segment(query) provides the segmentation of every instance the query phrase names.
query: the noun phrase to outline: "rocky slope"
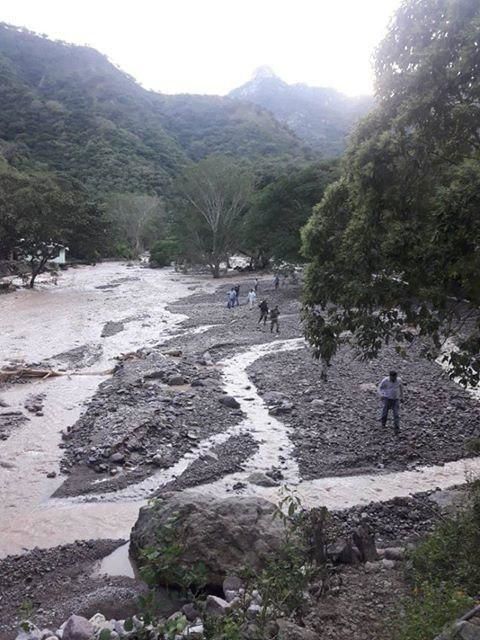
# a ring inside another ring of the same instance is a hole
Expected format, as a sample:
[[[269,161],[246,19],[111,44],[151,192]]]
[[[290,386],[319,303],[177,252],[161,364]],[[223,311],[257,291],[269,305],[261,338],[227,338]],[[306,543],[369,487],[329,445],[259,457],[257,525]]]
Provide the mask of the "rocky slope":
[[[373,107],[373,100],[370,96],[348,97],[331,88],[313,87],[303,84],[289,85],[276,75],[267,67],[260,67],[250,81],[230,92],[230,97],[260,106],[268,110],[281,122],[285,124],[302,139],[325,156],[336,156],[341,154],[345,148],[348,135],[358,120]]]

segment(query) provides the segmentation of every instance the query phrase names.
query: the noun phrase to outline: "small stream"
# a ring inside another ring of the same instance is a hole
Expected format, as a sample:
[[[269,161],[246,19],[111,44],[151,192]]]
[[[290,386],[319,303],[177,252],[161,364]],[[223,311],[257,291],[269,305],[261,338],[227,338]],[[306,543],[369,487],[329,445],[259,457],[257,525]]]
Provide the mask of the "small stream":
[[[115,492],[70,499],[50,499],[52,494],[62,481],[62,476],[47,480],[46,472],[59,469],[61,430],[74,423],[102,380],[94,371],[111,367],[113,356],[170,337],[184,317],[171,315],[165,310],[166,304],[190,293],[188,286],[210,286],[201,281],[195,283],[169,271],[156,272],[140,269],[129,269],[119,264],[79,270],[63,286],[66,300],[77,299],[75,309],[65,306],[58,291],[39,292],[36,298],[19,293],[18,305],[9,301],[18,318],[18,324],[13,317],[6,341],[4,332],[0,340],[0,348],[6,348],[7,360],[28,354],[30,360],[44,358],[79,344],[97,342],[103,322],[132,316],[141,318],[125,323],[126,330],[105,340],[102,359],[86,370],[93,375],[63,377],[26,385],[16,385],[0,395],[13,408],[21,408],[28,393],[40,391],[46,394],[44,416],[34,416],[0,445],[0,557],[34,547],[50,547],[87,538],[127,538],[141,507],[152,493],[181,474],[193,462],[212,448],[236,434],[250,434],[259,445],[257,452],[245,463],[243,471],[226,476],[219,480],[186,491],[216,497],[232,495],[232,486],[238,482],[247,484],[241,495],[260,496],[277,502],[284,495],[284,487],[267,488],[248,483],[247,479],[253,471],[265,471],[275,467],[281,469],[286,484],[298,494],[305,506],[325,505],[330,508],[344,508],[373,501],[380,501],[464,482],[467,475],[480,473],[480,457],[409,471],[302,481],[292,451],[293,447],[286,424],[271,415],[245,370],[256,360],[272,352],[304,348],[304,339],[277,341],[251,347],[245,351],[221,362],[225,391],[239,401],[245,416],[241,422],[216,435],[206,439],[169,469],[159,471],[145,480]],[[129,571],[126,561],[126,547],[122,547],[102,562],[101,570],[111,573]],[[127,278],[112,296],[92,286],[110,282],[115,278]],[[33,305],[48,325],[30,325],[28,305]],[[84,315],[84,323],[69,325],[69,313]],[[192,331],[201,332],[209,327],[198,327]],[[28,321],[21,315],[26,306]],[[0,327],[4,324],[5,314],[0,319]],[[51,313],[58,314],[53,323]]]

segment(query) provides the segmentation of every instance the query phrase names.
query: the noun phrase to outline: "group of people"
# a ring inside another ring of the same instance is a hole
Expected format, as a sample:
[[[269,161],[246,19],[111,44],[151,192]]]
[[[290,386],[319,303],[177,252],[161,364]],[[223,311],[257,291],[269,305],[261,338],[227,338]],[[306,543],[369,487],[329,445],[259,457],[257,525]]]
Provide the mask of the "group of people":
[[[277,334],[280,332],[279,327],[279,320],[280,312],[277,304],[270,309],[266,300],[264,298],[258,306],[260,310],[260,317],[257,324],[263,323],[264,327],[269,319],[270,321],[270,330],[272,334],[275,329]],[[240,305],[240,285],[238,284],[231,287],[227,294],[227,308],[231,309]],[[253,287],[250,288],[247,295],[247,302],[250,310],[254,309],[257,301],[257,294],[259,286],[258,278],[256,278]],[[274,286],[276,290],[279,285],[279,279],[277,274],[274,279]]]
[[[279,327],[279,319],[280,313],[278,305],[276,305],[270,310],[266,300],[262,300],[262,301],[259,305],[260,313],[260,317],[257,324],[261,324],[263,321],[263,326],[265,326],[269,318],[270,320],[270,332],[272,333],[275,328],[277,334],[280,332]]]
[[[386,425],[390,411],[393,415],[394,430],[397,435],[400,430],[400,404],[403,400],[404,396],[402,383],[396,372],[392,370],[387,377],[383,378],[378,387],[378,392],[383,404],[381,418],[381,423],[384,428]],[[258,306],[260,314],[257,324],[265,327],[268,320],[270,323],[270,332],[280,334],[279,321],[280,311],[277,304],[270,309],[267,300],[263,299]],[[227,305],[229,309],[239,305],[240,285],[237,284],[229,290]],[[247,298],[249,308],[252,310],[256,305],[259,282],[256,277],[253,287],[248,291]],[[276,275],[273,282],[275,290],[279,287],[279,277]]]

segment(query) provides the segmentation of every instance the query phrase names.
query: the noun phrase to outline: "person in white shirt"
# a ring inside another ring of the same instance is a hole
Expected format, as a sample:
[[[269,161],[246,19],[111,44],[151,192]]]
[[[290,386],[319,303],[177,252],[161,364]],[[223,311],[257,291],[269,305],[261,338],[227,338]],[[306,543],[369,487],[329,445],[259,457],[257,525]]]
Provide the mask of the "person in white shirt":
[[[403,387],[401,379],[398,376],[396,371],[390,371],[389,376],[384,378],[380,383],[378,387],[378,391],[383,403],[383,407],[381,421],[383,426],[385,427],[387,422],[389,412],[391,409],[393,413],[394,427],[395,433],[399,434],[400,426],[400,402],[403,401]]]
[[[249,290],[248,296],[248,300],[249,308],[253,310],[256,300],[257,297],[254,289],[253,288]]]

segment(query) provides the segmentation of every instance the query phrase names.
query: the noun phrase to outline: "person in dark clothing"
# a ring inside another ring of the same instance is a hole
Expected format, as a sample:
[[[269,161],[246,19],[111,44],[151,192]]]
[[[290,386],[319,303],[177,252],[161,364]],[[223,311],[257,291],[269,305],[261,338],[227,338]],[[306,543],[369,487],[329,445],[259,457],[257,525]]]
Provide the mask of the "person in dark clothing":
[[[276,327],[276,332],[278,335],[279,331],[279,318],[280,312],[278,306],[275,306],[270,312],[270,332],[273,332],[274,327]]]
[[[236,296],[236,298],[235,302],[236,306],[239,306],[239,299],[240,285],[236,284],[234,288]]]
[[[280,279],[277,273],[274,278],[274,286],[276,291],[279,287],[280,281]]]
[[[260,313],[260,317],[257,324],[259,324],[263,321],[263,325],[265,326],[267,321],[268,315],[269,310],[267,301],[266,300],[262,300],[262,301],[259,305]]]

